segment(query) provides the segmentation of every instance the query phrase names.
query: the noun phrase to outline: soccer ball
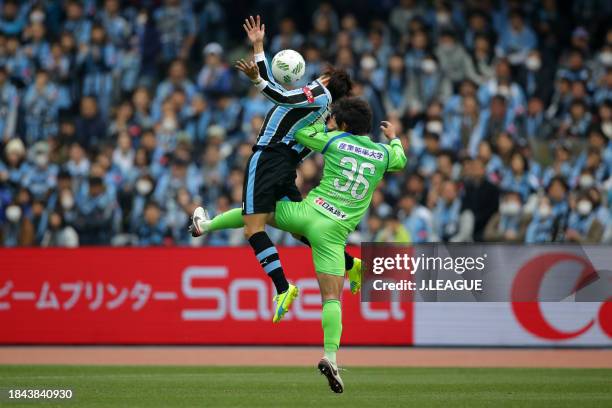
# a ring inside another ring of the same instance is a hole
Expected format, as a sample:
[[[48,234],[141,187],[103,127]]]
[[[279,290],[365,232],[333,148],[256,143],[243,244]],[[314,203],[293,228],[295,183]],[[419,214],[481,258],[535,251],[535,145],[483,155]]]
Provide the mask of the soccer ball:
[[[302,56],[297,52],[293,50],[287,49],[278,52],[272,59],[272,73],[276,81],[284,85],[293,85],[301,79],[305,71],[305,62]]]

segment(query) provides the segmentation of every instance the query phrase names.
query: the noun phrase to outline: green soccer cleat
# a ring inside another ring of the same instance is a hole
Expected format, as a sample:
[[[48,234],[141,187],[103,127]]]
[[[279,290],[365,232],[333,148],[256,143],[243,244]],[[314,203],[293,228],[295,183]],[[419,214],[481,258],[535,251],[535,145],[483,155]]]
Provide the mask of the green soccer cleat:
[[[349,270],[347,270],[347,274],[349,279],[351,293],[356,294],[360,291],[362,280],[361,269],[362,263],[361,259],[354,257],[354,263],[353,267]]]
[[[298,297],[299,293],[298,287],[292,284],[289,284],[289,288],[284,292],[278,294],[273,298],[276,303],[274,316],[273,317],[273,323],[278,323],[283,317],[289,309],[294,300]]]

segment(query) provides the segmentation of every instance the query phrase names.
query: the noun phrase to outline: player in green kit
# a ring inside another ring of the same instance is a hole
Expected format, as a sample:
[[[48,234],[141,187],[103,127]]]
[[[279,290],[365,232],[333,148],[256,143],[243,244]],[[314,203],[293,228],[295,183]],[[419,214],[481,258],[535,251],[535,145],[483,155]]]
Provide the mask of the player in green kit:
[[[342,329],[341,306],[340,301],[344,280],[344,250],[347,237],[356,227],[369,207],[373,193],[386,172],[403,170],[407,160],[401,142],[396,138],[393,126],[387,122],[382,123],[381,130],[390,141],[388,145],[374,142],[367,135],[371,130],[372,113],[367,103],[359,98],[344,98],[333,104],[329,126],[336,130],[327,130],[322,123],[300,129],[295,136],[296,140],[303,145],[324,155],[324,169],[320,184],[312,190],[302,202],[277,201],[275,213],[269,217],[268,223],[278,228],[306,238],[310,241],[314,263],[323,303],[322,324],[324,335],[324,356],[318,364],[319,371],[326,376],[332,391],[339,393],[343,392],[344,387],[337,368],[336,353],[339,347]],[[228,228],[238,228],[242,226],[238,218],[241,209],[231,210],[210,220],[205,218],[205,212],[200,206],[196,211],[199,220],[199,229],[205,232]],[[361,275],[349,279],[354,280],[361,279]]]

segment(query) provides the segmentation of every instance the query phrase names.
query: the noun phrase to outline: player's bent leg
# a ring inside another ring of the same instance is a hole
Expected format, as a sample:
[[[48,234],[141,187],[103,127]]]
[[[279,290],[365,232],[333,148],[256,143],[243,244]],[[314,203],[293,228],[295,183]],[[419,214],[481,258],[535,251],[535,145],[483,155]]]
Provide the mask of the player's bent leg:
[[[245,225],[244,231],[249,243],[253,249],[258,260],[261,266],[273,282],[276,288],[277,294],[274,298],[276,304],[273,319],[274,324],[279,322],[286,313],[299,293],[298,288],[287,281],[281,263],[279,255],[276,248],[265,231],[265,226],[270,215],[267,213],[243,215]]]
[[[361,259],[351,256],[345,249],[344,254],[344,267],[349,280],[351,293],[356,294],[360,291],[361,283]],[[299,240],[307,246],[312,247],[310,241],[306,237],[293,234],[295,238]]]
[[[321,293],[323,306],[322,315],[322,325],[324,336],[324,357],[319,361],[318,366],[319,371],[325,376],[332,391],[336,393],[342,393],[344,390],[344,385],[340,376],[336,360],[336,354],[339,348],[342,329],[342,316],[340,298],[344,281],[344,276],[321,273],[317,273],[318,280]]]
[[[193,237],[198,237],[207,233],[220,230],[242,228],[244,224],[241,208],[236,208],[217,215],[211,220],[206,209],[202,207],[197,207],[194,212],[191,218],[191,224],[189,229]]]

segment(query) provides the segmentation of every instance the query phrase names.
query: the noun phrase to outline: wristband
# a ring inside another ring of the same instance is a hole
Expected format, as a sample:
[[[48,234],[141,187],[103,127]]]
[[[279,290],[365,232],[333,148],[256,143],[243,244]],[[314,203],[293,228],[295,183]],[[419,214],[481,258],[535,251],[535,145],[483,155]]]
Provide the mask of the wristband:
[[[264,61],[265,59],[265,54],[264,52],[261,52],[254,54],[255,63],[256,62]]]
[[[259,90],[261,91],[262,90],[268,85],[268,81],[267,81],[260,77],[259,76],[256,80],[252,81],[253,85]]]

